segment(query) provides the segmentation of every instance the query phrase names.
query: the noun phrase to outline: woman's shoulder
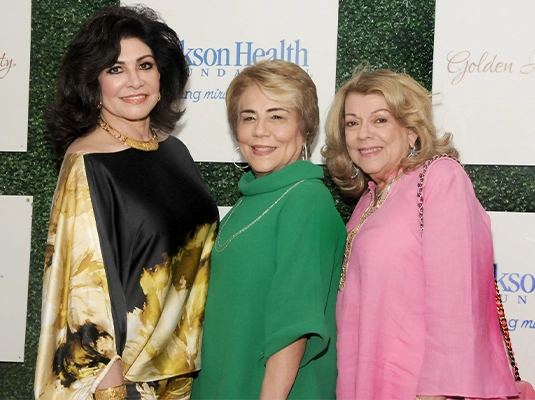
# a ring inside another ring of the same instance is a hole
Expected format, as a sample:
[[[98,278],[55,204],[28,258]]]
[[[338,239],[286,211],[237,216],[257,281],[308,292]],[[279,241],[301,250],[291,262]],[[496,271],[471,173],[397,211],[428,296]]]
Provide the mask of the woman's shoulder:
[[[100,129],[95,130],[78,138],[71,143],[67,149],[65,155],[74,154],[108,153],[121,151],[127,149],[125,145],[105,132]]]
[[[465,190],[473,191],[473,186],[471,180],[468,175],[463,166],[457,159],[450,157],[440,157],[431,163],[426,169],[424,179],[424,186],[427,192],[436,190],[440,191]],[[420,174],[424,171],[422,170]]]
[[[429,170],[433,169],[437,174],[437,172],[460,171],[464,170],[464,168],[460,161],[456,158],[450,156],[444,155],[440,155],[434,157],[418,168],[421,169],[425,169]]]
[[[180,151],[186,153],[190,156],[190,154],[189,150],[183,141],[182,141],[178,138],[177,137],[170,134],[165,134],[159,133],[159,139],[161,144],[163,143],[175,151]]]
[[[418,168],[416,171],[419,177],[423,172],[426,182],[431,176],[434,179],[450,179],[456,177],[456,178],[467,179],[468,177],[463,165],[455,158],[447,156],[444,156],[435,158],[430,164],[426,163]]]
[[[56,185],[55,196],[59,198],[77,193],[81,190],[88,190],[88,185],[84,159],[84,155],[79,153],[71,153],[64,156]]]
[[[317,177],[306,177],[296,182],[297,184],[294,191],[297,196],[304,198],[304,200],[312,202],[317,199],[321,199],[330,198],[332,201],[332,196],[330,192],[321,178]]]
[[[294,212],[301,215],[320,215],[324,216],[333,215],[339,216],[334,200],[331,193],[320,178],[314,178],[312,179],[304,179],[296,184],[296,186],[288,193],[285,203],[286,210],[291,213]]]

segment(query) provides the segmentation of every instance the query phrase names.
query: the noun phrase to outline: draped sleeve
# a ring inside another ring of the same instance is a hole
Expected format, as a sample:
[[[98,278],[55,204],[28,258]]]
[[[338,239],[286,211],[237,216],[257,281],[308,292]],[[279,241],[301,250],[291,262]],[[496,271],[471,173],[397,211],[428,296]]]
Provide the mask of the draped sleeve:
[[[517,394],[502,341],[495,302],[495,292],[493,278],[493,249],[489,217],[476,198],[471,182],[463,169],[456,161],[449,159],[440,159],[429,166],[424,185],[424,202],[423,261],[425,285],[425,326],[426,330],[423,362],[416,393],[420,395],[438,395],[485,398],[513,396]]]
[[[46,250],[42,304],[41,328],[34,389],[36,399],[50,400],[55,399],[90,399],[92,394],[107,371],[118,358],[115,349],[114,329],[108,287],[85,170],[82,155],[70,154],[64,159],[53,200]]]
[[[263,345],[264,363],[272,355],[304,335],[308,337],[306,350],[301,363],[302,367],[326,350],[328,346],[334,346],[335,338],[330,331],[332,313],[326,312],[328,301],[334,301],[336,294],[336,285],[340,271],[342,250],[345,239],[345,230],[333,206],[332,198],[324,186],[318,191],[319,182],[306,182],[295,188],[282,207],[277,222],[276,270],[270,287],[266,304],[265,329],[265,340]]]

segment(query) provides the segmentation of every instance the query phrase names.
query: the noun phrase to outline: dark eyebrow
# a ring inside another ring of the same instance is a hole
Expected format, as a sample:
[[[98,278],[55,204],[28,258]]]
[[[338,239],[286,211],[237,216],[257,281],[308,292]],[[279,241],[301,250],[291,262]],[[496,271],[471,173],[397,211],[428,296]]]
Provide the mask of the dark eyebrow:
[[[136,59],[136,62],[138,62],[148,57],[150,57],[154,59],[154,56],[150,54],[146,54],[148,55],[144,55]],[[114,63],[117,64],[123,64],[126,62],[118,60]]]

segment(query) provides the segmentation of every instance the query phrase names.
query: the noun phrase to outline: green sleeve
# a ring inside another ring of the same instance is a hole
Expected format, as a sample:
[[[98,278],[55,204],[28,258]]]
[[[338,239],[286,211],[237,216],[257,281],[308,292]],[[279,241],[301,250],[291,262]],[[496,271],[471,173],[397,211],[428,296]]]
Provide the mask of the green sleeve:
[[[309,337],[301,366],[303,366],[326,350],[330,340],[334,336],[334,306],[327,308],[328,299],[332,297],[333,281],[339,278],[339,265],[345,239],[345,230],[343,222],[335,208],[331,195],[320,181],[306,182],[295,189],[286,199],[277,220],[276,255],[276,271],[268,295],[265,318],[265,340],[263,344],[264,365],[269,357],[303,336]]]

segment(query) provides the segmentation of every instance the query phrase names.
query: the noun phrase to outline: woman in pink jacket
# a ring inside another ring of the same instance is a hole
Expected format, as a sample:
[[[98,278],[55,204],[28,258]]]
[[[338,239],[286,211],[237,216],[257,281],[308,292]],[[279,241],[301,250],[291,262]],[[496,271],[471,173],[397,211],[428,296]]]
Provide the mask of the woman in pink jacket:
[[[337,303],[338,351],[337,399],[443,399],[453,397],[482,398],[502,398],[518,395],[504,349],[496,308],[493,275],[493,250],[489,217],[477,199],[470,179],[455,158],[459,155],[451,142],[451,134],[438,139],[432,120],[432,107],[429,95],[424,88],[408,75],[382,70],[367,72],[362,70],[338,91],[327,121],[327,143],[323,151],[333,179],[345,193],[360,198],[347,227],[348,235]]]

